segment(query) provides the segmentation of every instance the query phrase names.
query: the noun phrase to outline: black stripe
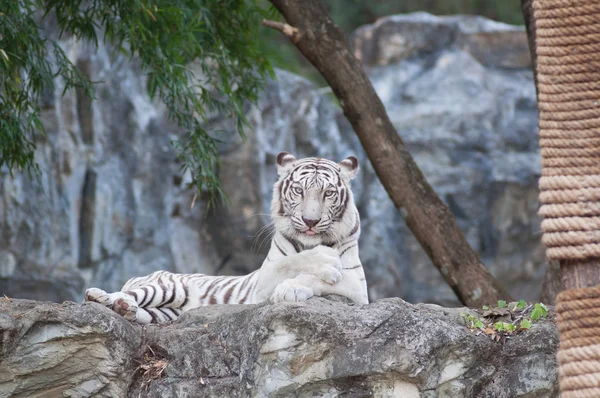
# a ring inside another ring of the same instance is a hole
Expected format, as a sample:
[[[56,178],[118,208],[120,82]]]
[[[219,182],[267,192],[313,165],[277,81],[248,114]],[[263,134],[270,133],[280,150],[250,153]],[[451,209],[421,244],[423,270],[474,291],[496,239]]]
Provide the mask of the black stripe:
[[[236,284],[232,284],[225,292],[223,296],[223,302],[224,304],[228,304],[232,294],[233,290],[236,286]],[[239,278],[237,281],[239,282]]]
[[[252,276],[250,276],[253,274],[251,274],[249,275],[248,275],[242,284],[239,290],[238,294],[242,292],[243,291],[250,280]],[[246,300],[246,298],[250,289],[249,288],[246,292],[246,293],[240,301],[240,304],[243,304]]]
[[[159,304],[157,305],[162,305],[165,301],[167,290],[162,280],[163,279],[163,275],[161,275],[158,279],[158,284],[160,288],[162,291],[162,296]]]
[[[273,241],[276,246],[279,250],[284,256],[288,256],[287,255],[284,251],[279,245],[277,242],[276,238],[274,238]]]
[[[145,295],[143,300],[141,304],[140,302],[140,306],[143,307],[146,305],[146,301],[149,296],[149,287],[145,286],[139,288],[144,291]]]
[[[219,287],[223,289],[225,288],[231,284],[232,282],[236,282],[239,278],[240,277],[230,277],[230,279],[226,280],[222,286]]]
[[[363,264],[359,264],[352,267],[348,268],[343,268],[343,270],[349,270],[356,269],[363,266],[361,265]]]
[[[200,298],[201,301],[205,299],[208,295],[210,291],[213,286],[217,281],[218,280],[222,279],[222,277],[215,277],[210,280],[204,283],[209,283],[208,287],[206,288],[204,293]]]
[[[170,304],[173,303],[176,297],[177,289],[177,287],[172,274],[171,274],[168,276],[169,282],[170,280],[173,291],[172,289],[172,294],[169,300],[165,301],[164,306],[165,304],[165,306]]]
[[[211,282],[204,294],[201,298],[202,301],[208,297],[209,297],[209,304],[216,304],[216,299],[214,298],[214,294],[212,290],[218,287],[218,283],[219,283],[225,278],[221,276],[222,277],[215,277]],[[217,286],[214,285],[217,284]]]
[[[254,280],[250,286],[249,287],[247,293],[244,297],[240,302],[240,304],[244,304],[245,303],[248,296],[252,296],[254,293],[256,289],[257,284],[257,280]],[[258,274],[255,270],[255,272],[251,274],[251,279],[255,277],[259,278],[258,277]]]
[[[279,195],[280,207],[278,213],[280,215],[284,215],[283,196],[283,183],[282,181],[279,185]]]
[[[176,315],[174,310],[168,307],[160,307],[159,309],[171,320],[172,320],[176,319],[178,315]]]
[[[158,323],[158,321],[154,312],[149,309],[145,311],[148,312],[150,314],[151,318],[152,318],[151,323]]]
[[[235,278],[231,278],[227,280],[222,284],[218,284],[213,287],[213,291],[214,290],[210,296],[209,303],[210,305],[218,304],[216,296],[218,292],[222,289],[226,288],[228,286],[237,279]],[[218,281],[222,283],[225,278],[223,276],[222,279]]]
[[[360,220],[357,215],[357,221],[355,226],[348,236],[348,237],[351,236],[357,232],[360,226]]]
[[[163,311],[163,308],[158,307],[154,308],[164,315],[167,319],[168,320],[172,320],[172,319],[168,314]]]
[[[154,298],[156,295],[157,290],[155,286],[151,285],[148,287],[151,288],[153,293],[152,292],[152,296],[146,305],[151,306],[152,303]]]
[[[347,191],[343,189],[339,191],[342,193],[343,193],[343,203],[339,213],[340,214],[338,218],[341,219],[342,219],[347,209],[348,205],[349,198],[350,196],[348,192],[345,192]]]
[[[341,254],[340,253],[340,257],[341,257],[350,249],[357,246],[359,244],[356,244],[352,245],[343,250]]]
[[[182,282],[182,284],[184,291],[184,300],[180,307],[181,308],[182,308],[187,304],[188,300],[189,292],[188,288],[187,283]]]
[[[293,239],[289,238],[282,234],[282,235],[294,248],[296,252],[297,253],[301,253],[299,252],[303,251],[303,247],[300,242],[298,242]]]
[[[163,307],[163,310],[170,310],[168,311],[172,313],[171,319],[174,320],[178,318],[180,314],[180,312],[175,309],[174,309],[167,307]]]
[[[130,295],[133,296],[137,303],[139,304],[138,298],[138,294],[134,291],[129,291],[125,292],[125,293]]]

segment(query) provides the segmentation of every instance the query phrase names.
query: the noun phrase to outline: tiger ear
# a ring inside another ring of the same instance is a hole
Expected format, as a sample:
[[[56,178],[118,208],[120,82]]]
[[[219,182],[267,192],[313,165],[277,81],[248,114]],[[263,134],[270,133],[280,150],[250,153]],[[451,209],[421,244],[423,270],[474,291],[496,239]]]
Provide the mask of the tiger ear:
[[[341,174],[344,179],[351,180],[356,177],[359,169],[358,159],[354,156],[350,156],[338,163],[341,168]]]
[[[281,176],[287,173],[290,169],[293,164],[296,160],[296,158],[291,154],[287,152],[282,152],[278,154],[277,159],[277,171],[279,176]]]

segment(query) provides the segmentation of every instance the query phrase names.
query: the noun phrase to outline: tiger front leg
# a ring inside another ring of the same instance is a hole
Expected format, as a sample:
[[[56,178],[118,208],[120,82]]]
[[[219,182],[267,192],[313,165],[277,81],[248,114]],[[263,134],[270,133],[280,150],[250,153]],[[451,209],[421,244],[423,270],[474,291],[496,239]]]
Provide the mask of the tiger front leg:
[[[324,282],[332,285],[338,283],[342,278],[342,263],[337,250],[323,245],[319,245],[312,249],[296,254],[297,258],[297,264],[296,275],[308,274],[315,275]]]
[[[295,278],[301,275],[311,275],[322,283],[332,285],[337,283],[342,279],[341,266],[341,262],[337,250],[324,246],[317,246],[315,248],[288,256],[264,262],[259,272],[259,277],[255,294],[256,302],[261,302],[270,298],[273,292],[278,285],[286,280]],[[308,288],[304,295],[312,296]]]
[[[330,293],[329,284],[325,283],[319,278],[314,275],[308,274],[303,274],[293,278],[287,279],[276,286],[269,300],[275,303],[280,302],[296,302],[305,301],[314,296],[320,296]]]
[[[368,295],[366,291],[365,283],[360,274],[352,270],[346,272],[343,279],[339,282],[335,284],[329,284],[325,283],[319,278],[314,275],[304,274],[286,280],[277,285],[270,297],[270,301],[275,302],[291,301],[292,302],[304,301],[314,296],[338,295],[344,297],[357,304],[368,304]]]

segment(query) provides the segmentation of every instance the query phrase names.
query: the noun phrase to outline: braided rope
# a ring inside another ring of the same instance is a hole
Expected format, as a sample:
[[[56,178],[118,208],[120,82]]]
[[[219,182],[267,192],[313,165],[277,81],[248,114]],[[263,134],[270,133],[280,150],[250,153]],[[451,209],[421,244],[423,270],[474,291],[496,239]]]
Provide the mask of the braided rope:
[[[591,288],[571,289],[560,293],[557,297],[556,307],[558,328],[560,333],[560,347],[557,356],[559,367],[559,373],[561,393],[561,397],[568,398],[599,397],[600,393],[600,286]]]
[[[559,175],[550,177],[542,176],[539,183],[540,189],[547,190],[560,189],[558,190],[567,189],[576,189],[582,186],[593,187],[600,187],[600,175],[590,175],[568,176]],[[557,147],[556,150],[561,151]],[[572,148],[568,148],[570,151]]]
[[[600,200],[600,189],[596,188],[586,188],[582,189],[560,190],[542,190],[540,194],[540,202],[545,203],[555,204],[558,203],[572,203],[592,201],[596,201]],[[545,218],[554,217],[554,215],[550,214]]]
[[[586,259],[600,255],[600,2],[593,0],[533,0],[536,41],[536,76],[537,80],[542,171],[540,182],[540,215],[545,218],[542,223],[543,240],[548,258],[561,260]],[[558,356],[561,397],[566,398],[600,397],[600,291],[600,287],[567,290],[557,296],[557,321],[560,334],[560,347]]]
[[[550,137],[548,138],[540,138],[540,145],[546,148],[559,148],[563,147],[572,148],[584,148],[590,145],[600,146],[600,137],[584,138],[575,138],[571,139],[563,138],[554,138]]]
[[[576,175],[581,175],[600,174],[600,165],[595,166],[589,166],[573,167],[551,168],[542,168],[542,176],[569,175],[578,176]]]
[[[600,257],[600,2],[588,0],[533,0],[533,7],[536,36],[536,55],[539,111],[540,143],[543,170],[540,182],[540,215],[545,218],[542,223],[543,241],[547,249],[547,256],[552,259],[583,259],[591,257]],[[600,388],[599,384],[586,386],[584,388]]]
[[[556,232],[543,233],[542,242],[549,248],[559,247],[563,246],[565,242],[571,246],[575,246],[583,244],[593,244],[600,240],[600,231],[562,231]]]
[[[547,167],[570,167],[593,166],[598,166],[598,161],[595,157],[587,158],[580,157],[578,158],[568,158],[566,157],[562,158],[558,158],[542,157],[542,166]]]

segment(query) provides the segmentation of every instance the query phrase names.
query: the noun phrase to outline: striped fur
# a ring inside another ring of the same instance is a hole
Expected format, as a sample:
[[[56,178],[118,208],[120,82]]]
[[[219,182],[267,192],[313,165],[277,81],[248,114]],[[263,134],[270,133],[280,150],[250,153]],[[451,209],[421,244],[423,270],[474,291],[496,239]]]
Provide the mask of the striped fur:
[[[214,304],[253,304],[268,300],[275,302],[284,301],[303,301],[315,295],[339,294],[357,303],[368,303],[367,288],[363,269],[358,254],[358,240],[360,233],[360,220],[350,187],[350,181],[357,173],[358,161],[352,156],[339,163],[320,158],[295,159],[292,155],[284,152],[278,155],[277,162],[279,178],[274,186],[271,213],[275,231],[268,254],[260,269],[244,276],[211,276],[200,274],[176,274],[165,271],[158,271],[143,277],[133,278],[126,282],[120,292],[108,293],[96,288],[86,290],[85,299],[103,304],[133,321],[140,323],[160,323],[174,320],[183,312],[202,306]]]

